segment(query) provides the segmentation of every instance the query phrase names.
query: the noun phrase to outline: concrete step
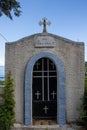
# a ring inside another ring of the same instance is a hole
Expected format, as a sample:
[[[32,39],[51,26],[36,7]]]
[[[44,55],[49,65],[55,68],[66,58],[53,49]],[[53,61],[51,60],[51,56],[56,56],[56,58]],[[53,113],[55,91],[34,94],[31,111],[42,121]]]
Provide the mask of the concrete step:
[[[45,125],[31,126],[21,126],[23,125],[19,126],[15,125],[17,126],[13,126],[15,127],[11,130],[60,130],[62,129],[58,126],[49,126]]]
[[[75,126],[71,127],[73,126],[67,125],[62,126],[56,125],[44,125],[30,126],[26,126],[18,124],[14,125],[14,128],[11,129],[14,130],[80,130],[81,127]]]

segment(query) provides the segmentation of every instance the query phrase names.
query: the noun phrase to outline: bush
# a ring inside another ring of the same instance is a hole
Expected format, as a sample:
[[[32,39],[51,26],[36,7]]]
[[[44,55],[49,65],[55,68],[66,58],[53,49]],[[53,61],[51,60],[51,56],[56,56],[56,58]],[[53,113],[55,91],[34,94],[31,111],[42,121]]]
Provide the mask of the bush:
[[[4,85],[4,81],[0,81],[0,85]]]
[[[11,125],[12,127],[15,121],[15,114],[14,110],[15,104],[14,97],[13,80],[11,77],[11,73],[9,72],[6,77],[5,82],[5,88],[4,86],[3,91],[0,95],[2,98],[2,102],[0,104],[0,130],[11,130]]]
[[[87,128],[87,80],[85,78],[85,90],[84,95],[82,99],[81,111],[81,115],[80,120],[81,118],[81,124],[85,126],[86,130]]]

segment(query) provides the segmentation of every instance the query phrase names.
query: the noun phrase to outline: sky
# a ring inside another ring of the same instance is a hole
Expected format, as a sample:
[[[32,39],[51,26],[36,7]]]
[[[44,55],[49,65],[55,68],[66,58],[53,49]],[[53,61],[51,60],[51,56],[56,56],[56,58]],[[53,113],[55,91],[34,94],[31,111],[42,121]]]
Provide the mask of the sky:
[[[43,17],[46,17],[51,23],[51,25],[47,27],[48,32],[54,34],[67,38],[74,41],[84,42],[85,48],[85,59],[87,62],[87,0],[17,0],[20,2],[22,13],[20,17],[17,17],[13,16],[13,20],[11,20],[4,15],[1,17],[0,18],[0,65],[5,65],[5,43],[7,42],[11,42],[16,41],[24,37],[32,35],[32,34],[41,33],[43,29],[41,28],[43,27],[38,25],[38,24],[40,20],[42,20]]]

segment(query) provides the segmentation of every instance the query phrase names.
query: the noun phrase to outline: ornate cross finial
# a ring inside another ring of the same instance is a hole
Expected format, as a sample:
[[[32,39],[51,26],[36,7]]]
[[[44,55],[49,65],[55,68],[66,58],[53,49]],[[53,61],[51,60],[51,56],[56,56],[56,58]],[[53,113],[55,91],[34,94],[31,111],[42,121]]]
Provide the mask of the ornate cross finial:
[[[40,26],[43,25],[43,32],[47,32],[46,27],[46,25],[50,25],[52,23],[50,21],[46,22],[47,20],[47,18],[45,16],[42,20],[44,21],[40,21],[39,24]]]

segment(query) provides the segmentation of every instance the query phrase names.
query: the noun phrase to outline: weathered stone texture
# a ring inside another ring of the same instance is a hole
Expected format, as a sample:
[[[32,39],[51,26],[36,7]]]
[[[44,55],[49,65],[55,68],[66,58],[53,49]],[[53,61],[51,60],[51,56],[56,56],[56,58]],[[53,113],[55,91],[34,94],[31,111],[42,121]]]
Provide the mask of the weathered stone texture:
[[[48,33],[45,34],[43,33],[39,34],[33,35],[32,36],[24,38],[16,42],[8,43],[6,43],[6,55],[5,53],[6,59],[5,57],[6,61],[6,72],[10,70],[14,79],[15,87],[15,95],[16,105],[15,109],[16,113],[16,119],[18,123],[23,123],[24,107],[24,83],[25,69],[27,64],[31,57],[41,52],[49,52],[54,54],[58,56],[58,58],[60,58],[64,65],[65,73],[66,77],[66,112],[67,122],[71,122],[76,120],[77,117],[78,119],[79,114],[78,110],[77,110],[80,105],[80,99],[82,96],[84,92],[84,44],[79,42],[74,42],[70,40],[65,39],[58,36],[53,35]],[[35,47],[36,41],[38,37],[39,37],[41,36],[46,37],[44,36],[52,37],[54,40],[56,44],[56,46],[52,47]]]

